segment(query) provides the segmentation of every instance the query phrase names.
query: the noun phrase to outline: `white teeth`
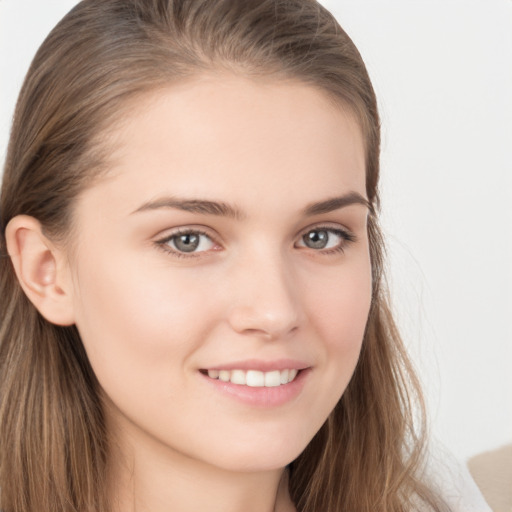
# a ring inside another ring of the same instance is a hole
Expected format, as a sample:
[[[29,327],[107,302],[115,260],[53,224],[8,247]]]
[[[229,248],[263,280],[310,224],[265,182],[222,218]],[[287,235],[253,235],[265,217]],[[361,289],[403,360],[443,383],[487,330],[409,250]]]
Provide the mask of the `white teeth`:
[[[246,381],[247,385],[251,387],[263,387],[265,383],[265,379],[264,374],[263,372],[254,370],[251,370],[247,372]]]
[[[221,370],[219,373],[219,378],[220,380],[225,382],[229,382],[231,377],[230,372],[225,370]]]
[[[292,382],[296,377],[298,373],[298,369],[273,370],[275,371],[265,372],[254,370],[245,371],[236,369],[231,371],[227,370],[208,370],[208,376],[213,379],[218,379],[224,382],[230,382],[239,385],[246,385],[252,387],[275,387]]]
[[[274,371],[270,372],[266,372],[264,375],[264,381],[265,387],[276,387],[281,385],[280,378],[280,372],[278,371]]]
[[[244,371],[240,370],[233,370],[231,373],[231,382],[235,384],[244,385],[246,384],[246,375]]]

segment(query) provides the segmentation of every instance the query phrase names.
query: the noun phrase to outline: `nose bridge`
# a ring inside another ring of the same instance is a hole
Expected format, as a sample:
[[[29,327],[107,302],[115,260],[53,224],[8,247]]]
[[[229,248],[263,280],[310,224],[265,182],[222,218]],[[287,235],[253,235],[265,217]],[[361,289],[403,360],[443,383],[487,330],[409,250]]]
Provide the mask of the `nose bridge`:
[[[250,332],[259,333],[270,338],[282,337],[298,327],[300,320],[300,302],[296,290],[296,283],[293,278],[293,271],[283,252],[276,248],[266,248],[243,256],[238,262],[232,273],[232,290],[236,290],[234,294],[230,310],[230,324],[237,332]]]

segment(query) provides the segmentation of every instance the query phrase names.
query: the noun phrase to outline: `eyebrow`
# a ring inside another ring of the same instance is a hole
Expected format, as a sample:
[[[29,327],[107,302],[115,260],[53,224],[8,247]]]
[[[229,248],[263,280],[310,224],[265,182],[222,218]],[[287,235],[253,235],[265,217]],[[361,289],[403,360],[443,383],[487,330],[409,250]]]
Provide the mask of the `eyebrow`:
[[[357,204],[363,205],[371,211],[372,211],[372,206],[370,202],[358,192],[350,192],[342,196],[335,197],[319,202],[312,203],[304,209],[304,213],[306,216],[310,216],[327,213],[352,205]]]
[[[243,212],[237,207],[221,201],[217,201],[197,199],[182,199],[174,197],[166,197],[146,202],[131,214],[148,211],[163,209],[176,209],[188,212],[200,214],[228,217],[238,220],[245,218]],[[344,195],[327,199],[319,202],[314,202],[306,206],[302,212],[304,216],[312,216],[331,212],[351,205],[358,204],[363,205],[371,211],[372,207],[370,202],[358,192],[350,192]]]
[[[241,210],[224,202],[196,199],[183,199],[172,197],[165,197],[145,203],[132,213],[136,213],[151,210],[166,209],[173,208],[188,212],[208,215],[223,216],[233,218],[238,220],[244,217]]]

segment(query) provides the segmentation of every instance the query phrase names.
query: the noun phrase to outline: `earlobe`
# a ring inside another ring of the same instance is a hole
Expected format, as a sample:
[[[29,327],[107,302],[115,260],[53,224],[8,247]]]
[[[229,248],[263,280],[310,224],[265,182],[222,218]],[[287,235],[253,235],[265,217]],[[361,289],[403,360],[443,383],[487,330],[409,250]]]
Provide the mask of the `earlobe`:
[[[69,278],[69,271],[62,253],[44,234],[40,224],[34,217],[19,215],[10,220],[6,229],[6,236],[7,248],[19,282],[26,295],[42,315],[50,322],[59,325],[72,325],[74,321],[72,293],[72,284]]]

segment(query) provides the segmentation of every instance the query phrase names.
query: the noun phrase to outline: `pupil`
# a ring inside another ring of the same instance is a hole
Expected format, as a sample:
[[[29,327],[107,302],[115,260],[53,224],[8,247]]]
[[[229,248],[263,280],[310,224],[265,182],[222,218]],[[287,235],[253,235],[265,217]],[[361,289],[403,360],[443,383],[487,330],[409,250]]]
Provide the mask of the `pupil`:
[[[184,234],[177,237],[174,243],[177,249],[183,252],[192,252],[198,247],[199,243],[199,236],[195,234]]]
[[[325,231],[311,231],[304,236],[304,241],[307,246],[311,248],[320,249],[324,248],[327,244],[328,240],[328,233]]]

